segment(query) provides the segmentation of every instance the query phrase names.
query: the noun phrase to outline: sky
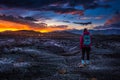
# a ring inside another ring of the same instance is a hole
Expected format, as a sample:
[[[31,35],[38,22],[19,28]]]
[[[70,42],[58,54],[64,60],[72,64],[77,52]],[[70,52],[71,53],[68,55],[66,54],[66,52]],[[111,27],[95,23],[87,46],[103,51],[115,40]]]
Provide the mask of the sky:
[[[82,29],[86,28],[91,29],[120,29],[120,6],[120,0],[0,0],[0,31],[13,30],[11,31],[22,30],[32,30],[42,32],[48,32],[61,30]]]

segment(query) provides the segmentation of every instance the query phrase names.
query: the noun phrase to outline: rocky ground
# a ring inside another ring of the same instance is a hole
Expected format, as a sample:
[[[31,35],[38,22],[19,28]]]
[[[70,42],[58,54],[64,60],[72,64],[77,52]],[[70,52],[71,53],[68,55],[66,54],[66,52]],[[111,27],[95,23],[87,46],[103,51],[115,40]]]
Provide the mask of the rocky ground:
[[[69,38],[65,39],[59,38],[61,39],[35,38],[0,38],[0,80],[119,80],[120,78],[120,61],[119,63],[120,57],[120,51],[119,53],[120,47],[120,36],[93,36],[93,44],[91,52],[91,64],[87,66],[84,68],[79,68],[78,66],[80,62],[81,58],[81,51],[79,48],[79,38],[73,38],[75,39]]]

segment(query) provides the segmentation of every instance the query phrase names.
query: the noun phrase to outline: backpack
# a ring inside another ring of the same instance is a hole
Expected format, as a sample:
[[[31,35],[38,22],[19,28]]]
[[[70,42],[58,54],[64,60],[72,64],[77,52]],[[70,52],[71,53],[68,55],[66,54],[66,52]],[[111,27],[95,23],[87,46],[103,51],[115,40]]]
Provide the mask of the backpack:
[[[91,42],[90,35],[84,35],[83,38],[83,45],[88,46],[89,46]]]

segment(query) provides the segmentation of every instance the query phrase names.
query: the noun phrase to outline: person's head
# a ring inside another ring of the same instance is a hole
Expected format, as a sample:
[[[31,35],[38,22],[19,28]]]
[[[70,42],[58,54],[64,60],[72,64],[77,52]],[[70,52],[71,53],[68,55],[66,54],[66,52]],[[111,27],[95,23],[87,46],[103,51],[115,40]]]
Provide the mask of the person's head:
[[[90,34],[87,28],[84,28],[83,33],[84,34]]]
[[[87,27],[86,29],[85,27],[83,32],[88,32]]]

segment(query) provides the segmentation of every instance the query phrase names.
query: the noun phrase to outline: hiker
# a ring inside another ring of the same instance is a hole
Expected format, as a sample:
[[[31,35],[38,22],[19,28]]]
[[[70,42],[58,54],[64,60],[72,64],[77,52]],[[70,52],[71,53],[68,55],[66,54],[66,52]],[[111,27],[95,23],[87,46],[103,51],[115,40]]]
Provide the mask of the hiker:
[[[82,58],[81,63],[79,67],[84,67],[86,65],[90,64],[90,57],[91,43],[91,37],[90,33],[87,29],[86,27],[83,31],[83,35],[80,36],[80,47],[82,51]],[[86,57],[85,58],[85,56],[86,56]]]

